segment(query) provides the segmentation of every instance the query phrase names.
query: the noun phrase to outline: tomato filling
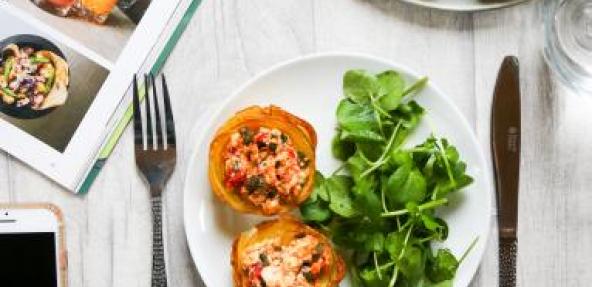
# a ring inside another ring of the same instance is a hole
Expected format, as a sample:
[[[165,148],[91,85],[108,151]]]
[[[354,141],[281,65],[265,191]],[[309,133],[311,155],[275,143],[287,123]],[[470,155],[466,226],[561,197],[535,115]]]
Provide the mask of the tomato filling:
[[[248,248],[244,254],[242,270],[247,276],[249,283],[248,287],[291,287],[295,286],[308,287],[313,287],[315,283],[327,270],[331,254],[331,250],[322,243],[314,236],[301,234],[287,245],[281,246],[279,243],[279,238],[265,240]]]
[[[261,127],[255,130],[244,126],[238,131],[231,135],[230,141],[227,147],[225,157],[225,187],[232,189],[249,202],[267,212],[277,211],[280,207],[281,203],[290,202],[296,199],[301,191],[309,175],[309,159],[301,152],[296,150],[289,136],[276,129]]]

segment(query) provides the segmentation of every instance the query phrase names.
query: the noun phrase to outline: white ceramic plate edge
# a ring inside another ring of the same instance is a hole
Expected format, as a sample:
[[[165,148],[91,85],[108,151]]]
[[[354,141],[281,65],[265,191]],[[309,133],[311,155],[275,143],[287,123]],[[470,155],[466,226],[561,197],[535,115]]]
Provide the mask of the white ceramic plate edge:
[[[504,8],[512,6],[528,1],[529,0],[513,0],[501,3],[494,3],[488,4],[484,3],[462,4],[452,4],[434,3],[427,0],[400,0],[400,1],[411,4],[423,7],[428,8],[447,11],[466,12],[470,12],[483,11]]]

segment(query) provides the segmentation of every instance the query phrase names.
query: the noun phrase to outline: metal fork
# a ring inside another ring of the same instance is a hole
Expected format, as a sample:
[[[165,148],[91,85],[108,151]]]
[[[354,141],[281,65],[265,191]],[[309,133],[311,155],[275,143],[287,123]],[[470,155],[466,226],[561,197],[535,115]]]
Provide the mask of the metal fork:
[[[164,75],[162,75],[162,87],[164,111],[164,131],[161,121],[158,94],[154,75],[145,75],[145,107],[146,145],[144,145],[144,138],[142,126],[142,120],[137,79],[134,74],[133,89],[133,102],[135,157],[137,166],[150,186],[150,192],[152,203],[153,235],[152,280],[152,287],[167,287],[167,281],[162,230],[162,199],[161,195],[168,180],[173,172],[176,162],[176,147],[175,130],[168,89]],[[151,104],[152,99],[154,104],[155,126],[153,130]],[[150,85],[153,91],[151,100]],[[155,138],[153,134],[154,129],[157,133]]]

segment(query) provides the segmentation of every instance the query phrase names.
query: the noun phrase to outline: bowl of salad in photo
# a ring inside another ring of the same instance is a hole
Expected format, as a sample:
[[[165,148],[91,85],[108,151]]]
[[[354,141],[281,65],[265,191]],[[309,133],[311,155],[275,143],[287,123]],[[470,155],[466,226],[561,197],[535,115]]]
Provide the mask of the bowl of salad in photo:
[[[1,56],[0,61],[0,111],[14,117],[26,119],[36,118],[44,115],[65,104],[68,97],[69,73],[69,66],[62,51],[54,44],[48,40],[35,35],[15,35],[0,41]]]

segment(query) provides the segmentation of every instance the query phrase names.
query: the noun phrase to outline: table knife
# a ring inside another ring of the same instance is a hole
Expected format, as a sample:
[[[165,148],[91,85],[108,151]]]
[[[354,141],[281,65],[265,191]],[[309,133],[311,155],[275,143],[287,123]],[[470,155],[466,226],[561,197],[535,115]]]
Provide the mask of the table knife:
[[[507,56],[502,63],[498,76],[493,98],[491,129],[492,154],[494,167],[497,198],[499,235],[499,287],[516,287],[517,228],[519,178],[521,119],[519,64],[518,59],[513,56]]]

